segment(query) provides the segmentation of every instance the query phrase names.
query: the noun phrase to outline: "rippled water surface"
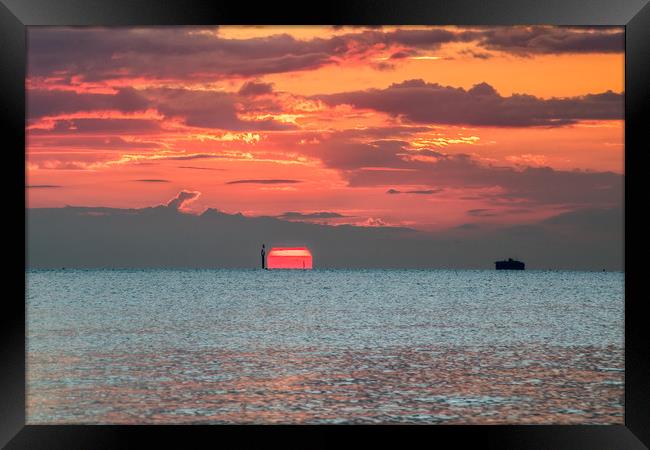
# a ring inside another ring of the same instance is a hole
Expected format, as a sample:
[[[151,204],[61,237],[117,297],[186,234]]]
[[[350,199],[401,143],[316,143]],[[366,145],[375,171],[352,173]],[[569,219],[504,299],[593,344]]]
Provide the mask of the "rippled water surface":
[[[623,423],[623,273],[530,271],[360,270],[269,271],[254,270],[28,270],[27,281],[28,371],[28,422],[33,423]]]

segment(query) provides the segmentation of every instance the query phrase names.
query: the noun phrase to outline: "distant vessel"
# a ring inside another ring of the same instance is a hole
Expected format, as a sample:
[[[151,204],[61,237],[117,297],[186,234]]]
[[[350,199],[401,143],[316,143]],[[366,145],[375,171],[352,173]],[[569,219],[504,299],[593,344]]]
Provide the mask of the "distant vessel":
[[[496,261],[495,266],[496,270],[525,270],[525,265],[523,262],[514,260],[512,258],[508,258],[508,260]]]
[[[266,267],[269,269],[312,269],[312,255],[308,248],[304,247],[273,247],[267,255],[267,262]]]

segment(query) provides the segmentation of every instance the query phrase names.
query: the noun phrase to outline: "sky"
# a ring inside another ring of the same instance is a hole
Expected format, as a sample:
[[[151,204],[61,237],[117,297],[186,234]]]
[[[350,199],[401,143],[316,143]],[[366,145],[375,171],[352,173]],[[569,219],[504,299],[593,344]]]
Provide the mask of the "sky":
[[[209,208],[249,217],[272,216],[284,221],[367,227],[405,227],[432,234],[462,229],[491,233],[508,227],[545,225],[556,218],[593,211],[622,211],[624,167],[624,32],[622,27],[364,27],[226,26],[222,27],[74,28],[28,27],[26,190],[28,208],[58,208],[66,205],[131,209],[173,204],[180,213],[197,215]],[[610,235],[598,235],[622,245],[619,228]]]

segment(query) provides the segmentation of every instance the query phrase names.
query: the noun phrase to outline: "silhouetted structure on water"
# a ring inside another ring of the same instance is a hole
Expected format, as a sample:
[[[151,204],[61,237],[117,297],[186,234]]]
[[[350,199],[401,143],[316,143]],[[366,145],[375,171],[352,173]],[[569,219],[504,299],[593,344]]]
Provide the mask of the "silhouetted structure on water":
[[[525,265],[523,262],[514,260],[512,258],[508,258],[508,260],[496,261],[495,266],[496,270],[525,270]]]

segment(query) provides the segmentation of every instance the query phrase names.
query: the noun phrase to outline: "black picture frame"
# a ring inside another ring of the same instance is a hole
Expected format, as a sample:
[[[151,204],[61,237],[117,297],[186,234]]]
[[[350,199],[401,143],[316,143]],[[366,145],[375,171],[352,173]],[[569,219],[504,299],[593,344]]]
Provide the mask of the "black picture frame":
[[[475,444],[488,448],[565,449],[640,449],[650,445],[650,333],[643,314],[645,298],[641,293],[642,266],[627,263],[641,260],[640,221],[633,219],[640,195],[645,135],[643,118],[647,116],[650,102],[650,7],[647,0],[502,0],[494,1],[466,0],[448,1],[414,0],[399,2],[391,0],[331,0],[316,4],[307,1],[301,4],[270,2],[262,3],[185,0],[112,0],[0,0],[0,122],[5,130],[3,148],[7,165],[3,176],[5,219],[12,227],[6,231],[5,240],[14,243],[24,242],[5,251],[5,286],[13,288],[2,300],[0,362],[0,445],[9,449],[24,448],[126,448],[149,444],[174,444],[185,448],[198,439],[217,445],[224,443],[226,437],[238,439],[238,446],[249,446],[254,440],[261,444],[282,443],[309,446],[332,445],[353,433],[378,442],[407,443],[410,438],[422,438],[425,444],[453,443],[454,448]],[[47,25],[88,26],[183,25],[206,25],[211,24],[326,24],[371,25],[390,24],[491,25],[540,24],[567,25],[623,25],[626,30],[625,83],[625,402],[624,425],[590,426],[350,426],[35,426],[25,424],[25,279],[23,270],[25,261],[25,131],[26,26]]]

